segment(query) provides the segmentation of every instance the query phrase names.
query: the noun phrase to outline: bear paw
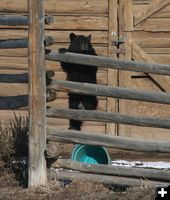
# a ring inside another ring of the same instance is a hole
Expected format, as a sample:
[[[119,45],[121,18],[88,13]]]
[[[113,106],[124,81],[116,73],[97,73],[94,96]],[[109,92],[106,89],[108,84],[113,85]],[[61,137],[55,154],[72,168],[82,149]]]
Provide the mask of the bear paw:
[[[68,50],[65,48],[60,48],[59,51],[59,53],[66,53]]]

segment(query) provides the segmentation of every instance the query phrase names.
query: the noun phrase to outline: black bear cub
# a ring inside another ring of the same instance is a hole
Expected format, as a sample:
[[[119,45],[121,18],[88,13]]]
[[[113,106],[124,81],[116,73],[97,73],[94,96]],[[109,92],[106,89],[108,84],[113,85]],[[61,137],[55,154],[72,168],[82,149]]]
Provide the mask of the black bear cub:
[[[68,81],[84,82],[88,83],[92,83],[96,84],[96,79],[97,67],[85,65],[69,63],[61,62],[62,69],[66,72]],[[71,32],[70,37],[70,45],[68,49],[63,48],[59,49],[59,53],[68,52],[91,55],[97,55],[91,43],[91,35],[87,36],[87,37],[83,35],[77,35]],[[78,94],[68,93],[69,99],[69,109],[74,109],[95,110],[97,107],[98,102],[96,96],[94,96]],[[69,129],[80,130],[82,125],[82,121],[76,120],[70,120],[70,125]]]

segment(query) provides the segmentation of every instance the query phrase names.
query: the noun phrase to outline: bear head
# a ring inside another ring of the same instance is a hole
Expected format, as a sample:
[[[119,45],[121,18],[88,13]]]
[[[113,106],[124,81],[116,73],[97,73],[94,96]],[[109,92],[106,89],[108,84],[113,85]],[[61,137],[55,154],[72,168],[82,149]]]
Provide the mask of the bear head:
[[[68,49],[69,52],[76,53],[85,54],[92,55],[96,55],[94,48],[92,47],[91,40],[91,35],[87,36],[81,35],[77,35],[73,33],[71,33],[70,36],[70,45]]]

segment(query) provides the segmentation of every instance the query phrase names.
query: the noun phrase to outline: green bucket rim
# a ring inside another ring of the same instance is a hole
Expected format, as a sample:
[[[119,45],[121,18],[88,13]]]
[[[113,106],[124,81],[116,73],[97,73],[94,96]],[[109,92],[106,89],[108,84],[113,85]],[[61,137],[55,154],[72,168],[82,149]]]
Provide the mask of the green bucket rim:
[[[74,147],[74,148],[71,155],[71,160],[76,161],[78,161],[76,157],[77,157],[78,151],[79,151],[84,148],[86,147],[87,148],[88,146],[91,147],[101,148],[104,152],[106,154],[107,160],[107,165],[110,165],[111,163],[111,159],[105,147],[99,146],[90,145],[84,144],[76,144]],[[94,163],[84,161],[80,161],[82,162],[92,164],[99,164],[98,162]],[[106,163],[102,163],[100,164],[104,164]]]

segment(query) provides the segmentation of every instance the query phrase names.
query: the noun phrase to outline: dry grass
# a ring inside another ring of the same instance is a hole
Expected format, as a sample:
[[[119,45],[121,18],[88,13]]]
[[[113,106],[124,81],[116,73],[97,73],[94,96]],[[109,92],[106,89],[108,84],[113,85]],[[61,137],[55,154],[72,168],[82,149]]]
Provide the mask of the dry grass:
[[[0,160],[5,161],[3,162],[8,162],[12,160],[17,158],[24,157],[28,156],[28,118],[24,116],[16,116],[16,114],[14,114],[14,120],[10,121],[10,123],[3,126],[0,123]]]
[[[41,187],[34,189],[24,189],[20,187],[13,174],[4,174],[4,175],[0,177],[0,186],[1,184],[0,193],[0,200],[21,200],[19,199],[26,200],[140,200],[153,200],[154,198],[154,190],[151,186],[146,188],[143,186],[136,188],[129,188],[127,191],[123,192],[114,192],[110,190],[106,187],[101,184],[95,183],[91,183],[83,181],[74,181],[70,184],[65,187],[60,187],[60,186],[57,181],[51,180],[49,181],[49,185],[45,187]]]
[[[61,182],[54,180],[49,180],[47,187],[41,187],[34,189],[25,189],[20,186],[21,181],[24,185],[27,180],[23,175],[23,169],[27,168],[26,164],[23,167],[22,163],[14,162],[17,160],[22,159],[28,156],[28,118],[20,116],[18,118],[15,114],[15,119],[5,126],[0,125],[0,186],[0,200],[39,200],[140,200],[154,200],[154,189],[149,185],[145,185],[141,184],[141,187],[135,188],[130,188],[123,192],[112,192],[114,191],[109,189],[112,187],[105,186],[102,184],[94,183],[83,181],[74,181],[63,188]]]
[[[15,174],[15,178],[22,184],[26,185],[27,181],[27,162],[23,162],[23,159],[27,161],[28,153],[28,117],[24,116],[16,116],[16,114],[14,114],[14,120],[10,121],[8,124],[4,125],[0,124],[0,173],[1,175],[4,171],[6,172],[13,171]]]
[[[12,155],[15,153],[14,148],[14,142],[11,131],[9,129],[7,126],[3,127],[0,123],[0,160],[6,162],[10,160],[11,160]]]

